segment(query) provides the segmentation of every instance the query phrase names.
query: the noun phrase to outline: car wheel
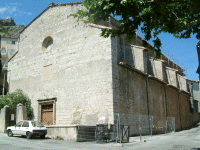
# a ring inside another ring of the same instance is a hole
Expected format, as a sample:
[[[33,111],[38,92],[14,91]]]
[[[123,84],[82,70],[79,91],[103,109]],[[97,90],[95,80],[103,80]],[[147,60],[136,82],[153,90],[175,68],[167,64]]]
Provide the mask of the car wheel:
[[[45,138],[45,135],[41,135],[40,138],[43,139]]]
[[[10,138],[11,136],[12,138],[13,134],[11,130],[8,130],[7,133]]]
[[[27,139],[31,139],[32,137],[31,133],[29,132],[27,132]]]

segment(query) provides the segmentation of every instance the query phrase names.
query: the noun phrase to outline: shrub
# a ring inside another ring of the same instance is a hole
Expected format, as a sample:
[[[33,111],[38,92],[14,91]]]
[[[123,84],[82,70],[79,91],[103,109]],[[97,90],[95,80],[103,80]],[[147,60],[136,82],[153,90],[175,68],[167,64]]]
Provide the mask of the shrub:
[[[0,96],[0,109],[4,107],[6,105],[10,107],[11,108],[11,112],[14,113],[15,113],[17,104],[21,103],[22,104],[25,106],[26,106],[27,114],[28,119],[31,119],[32,117],[33,109],[31,107],[31,103],[29,98],[26,94],[25,95],[21,89],[18,89],[13,92],[3,96]]]

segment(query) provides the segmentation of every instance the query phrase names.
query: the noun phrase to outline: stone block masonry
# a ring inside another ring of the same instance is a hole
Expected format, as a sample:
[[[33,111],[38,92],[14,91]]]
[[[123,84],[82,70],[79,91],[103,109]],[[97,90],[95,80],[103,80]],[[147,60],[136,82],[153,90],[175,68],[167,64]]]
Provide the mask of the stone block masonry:
[[[70,16],[71,13],[75,13],[82,5],[63,5],[61,6],[50,7],[32,22],[20,35],[20,46],[18,54],[9,62],[9,69],[11,70],[10,83],[10,91],[20,88],[29,95],[34,111],[34,120],[39,120],[41,119],[38,100],[44,100],[47,104],[49,99],[55,98],[57,99],[53,115],[54,121],[55,119],[54,125],[74,125],[78,124],[91,125],[95,125],[98,121],[100,116],[106,116],[108,123],[113,123],[113,109],[112,82],[111,43],[109,38],[100,37],[101,29],[92,27]],[[44,50],[43,47],[43,42],[48,37],[52,37],[52,44]]]
[[[17,107],[16,110],[16,123],[17,123],[22,120],[27,120],[27,114],[26,107],[24,106],[20,103],[15,107]]]
[[[122,64],[121,61],[121,57],[118,55],[124,55],[121,51],[120,47],[117,43],[117,38],[112,39],[112,45],[113,83],[113,90],[114,112],[121,114],[127,114],[127,116],[144,115],[149,115],[153,116],[153,127],[152,131],[155,134],[165,133],[166,127],[166,123],[167,117],[175,117],[175,130],[177,131],[188,128],[197,123],[196,119],[199,113],[192,113],[190,110],[189,94],[187,91],[186,78],[179,74],[178,70],[168,67],[165,60],[155,60],[151,55],[152,52],[138,46],[135,46],[132,52],[134,54],[125,57]],[[137,135],[139,130],[133,130],[138,127],[133,124],[137,121],[130,117],[128,117],[125,123],[131,124],[130,130],[132,135]],[[127,54],[126,50],[130,52],[130,47],[126,46],[125,52],[123,53]],[[130,59],[130,57],[134,56],[134,59]]]

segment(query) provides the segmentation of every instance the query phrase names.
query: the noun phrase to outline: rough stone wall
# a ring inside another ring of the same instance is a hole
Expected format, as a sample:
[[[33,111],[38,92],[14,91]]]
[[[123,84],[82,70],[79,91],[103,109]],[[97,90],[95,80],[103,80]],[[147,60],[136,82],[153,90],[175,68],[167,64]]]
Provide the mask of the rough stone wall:
[[[123,38],[119,37],[112,40],[115,46],[115,48],[117,51],[115,53],[117,52],[118,53],[114,56],[118,58],[118,62],[122,62],[129,66],[133,68],[135,68],[141,71],[146,72],[147,72],[146,67],[146,61],[147,63],[146,57],[146,53],[144,51],[144,47],[140,46],[132,45],[128,44],[124,44],[123,39]]]
[[[175,125],[176,131],[181,130],[180,116],[179,97],[178,89],[174,88],[175,87],[170,87],[168,86],[166,90],[167,96],[167,116],[170,117],[175,117]]]
[[[45,135],[51,138],[56,138],[57,136],[61,137],[65,140],[73,141],[77,141],[77,131],[78,133],[77,128],[79,127],[75,126],[55,126],[57,127],[53,126],[48,126],[47,129],[47,135]]]
[[[16,106],[16,123],[17,123],[23,120],[27,120],[28,119],[27,114],[26,107],[24,106],[20,103]]]
[[[139,125],[138,122],[138,115],[148,115],[147,102],[146,87],[145,76],[141,76],[140,74],[122,66],[119,66],[118,71],[118,83],[117,81],[118,88],[114,89],[114,93],[117,95],[114,95],[115,102],[116,102],[114,106],[114,111],[115,113],[119,113],[121,116],[120,120],[121,124],[130,125],[131,127],[130,129],[131,135],[136,134],[138,134]]]
[[[183,92],[180,92],[179,96],[180,104],[180,109],[181,109],[180,113],[181,117],[180,115],[181,119],[181,125],[182,129],[186,129],[192,126],[194,123],[192,117],[193,119],[192,114],[190,111],[190,104],[189,104],[190,102],[188,98],[188,94]]]
[[[119,54],[118,52],[120,48],[120,46],[118,42],[117,43],[117,38],[113,38],[112,41],[112,68],[113,88],[113,95],[114,109],[114,113],[119,113],[140,114],[147,114],[146,107],[147,109],[146,102],[146,87],[145,76],[141,76],[138,72],[132,71],[128,68],[126,68],[120,65],[118,65],[118,58],[117,60]],[[126,110],[125,107],[129,107]]]
[[[178,82],[179,88],[179,89],[187,92],[187,89],[186,78],[180,75],[177,75]]]
[[[142,76],[139,74],[126,68],[120,67],[119,65],[119,87],[118,91],[119,97],[118,101],[119,105],[119,112],[122,113],[135,114],[133,115],[143,114],[147,114],[147,112],[146,87],[145,76]]]
[[[113,89],[113,103],[114,101],[113,109],[115,116],[115,120],[117,119],[116,116],[118,112],[121,116],[122,122],[120,123],[128,125],[126,124],[128,124],[132,127],[130,129],[131,135],[136,134],[138,135],[138,129],[139,127],[137,115],[141,114],[143,115],[147,115],[147,106],[146,85],[145,76],[143,76],[127,67],[127,68],[118,64],[118,58],[120,47],[119,43],[117,42],[117,38],[113,38],[112,41],[112,69]],[[132,49],[131,52],[133,52]],[[131,57],[133,56],[132,54]]]
[[[6,133],[6,130],[9,125],[10,115],[10,107],[8,106],[4,106],[0,111],[0,132]]]
[[[135,61],[135,68],[141,71],[146,72],[145,68],[146,64],[145,66],[146,60],[145,54],[143,50],[145,50],[141,47],[135,46],[136,47],[132,47],[133,54]]]
[[[195,124],[199,123],[200,119],[198,118],[200,118],[200,114],[198,108],[199,110],[198,106],[199,108],[199,101],[195,100],[194,101],[194,107],[192,115],[191,113],[191,118],[193,118],[193,125],[197,125]]]
[[[128,51],[133,53],[129,57],[133,58],[132,65],[126,61],[121,63],[116,58],[120,58],[121,52],[121,47],[117,41],[117,38],[112,38],[112,62],[113,92],[114,110],[115,114],[118,113],[121,115],[122,120],[120,119],[121,123],[128,124],[130,125],[131,135],[138,134],[139,124],[138,125],[137,115],[153,115],[153,133],[165,133],[167,117],[175,117],[175,130],[178,131],[182,129],[182,128],[191,127],[190,120],[194,120],[194,116],[190,113],[188,100],[188,94],[186,90],[185,78],[180,76],[177,77],[177,70],[166,67],[162,60],[152,60],[151,57],[147,57],[150,52],[146,56],[145,53],[146,53],[142,47],[127,47]],[[145,70],[148,70],[148,74],[146,74]],[[178,82],[182,86],[178,86]],[[144,60],[148,58],[148,61]],[[115,116],[115,121],[117,118]]]
[[[111,52],[111,42],[109,38],[104,38],[100,37],[101,29],[89,26],[69,16],[71,13],[75,13],[81,5],[68,5],[64,6],[58,6],[50,8],[47,10],[38,18],[27,27],[20,35],[20,47],[19,52],[9,64],[9,70],[11,70],[11,75],[8,81],[10,81],[10,90],[11,92],[20,87],[24,92],[28,94],[31,99],[32,106],[34,109],[34,120],[39,120],[38,115],[38,100],[45,99],[57,98],[56,107],[56,125],[66,125],[81,124],[90,125],[98,123],[100,117],[104,115],[104,122],[113,123],[112,71]],[[42,50],[42,43],[47,36],[51,36],[53,40],[51,47],[47,49],[47,52]],[[74,117],[76,121],[73,120]]]
[[[148,60],[148,73],[153,76],[161,80],[162,82],[164,79],[164,74],[163,71],[164,73],[163,66],[163,62],[159,60],[149,59]]]
[[[148,82],[148,99],[149,115],[152,115],[153,117],[153,122],[154,126],[153,131],[155,133],[163,133],[165,132],[166,120],[166,104],[165,97],[164,84],[160,83],[157,81],[153,79],[149,79]]]
[[[177,87],[177,75],[175,70],[171,68],[167,67],[166,68],[167,80],[169,85],[171,85],[175,87]]]

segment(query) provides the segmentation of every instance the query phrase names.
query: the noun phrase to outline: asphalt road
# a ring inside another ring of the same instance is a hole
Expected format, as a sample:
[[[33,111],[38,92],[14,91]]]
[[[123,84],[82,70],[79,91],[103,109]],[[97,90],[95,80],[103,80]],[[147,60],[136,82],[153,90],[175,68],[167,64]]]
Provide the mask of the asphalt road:
[[[41,150],[52,150],[56,149],[63,150],[91,150],[89,149],[96,150],[107,150],[105,149],[112,150],[119,150],[123,149],[124,150],[128,149],[135,150],[190,150],[200,150],[200,126],[188,130],[186,130],[179,132],[173,133],[160,135],[156,135],[151,138],[152,137],[143,137],[141,142],[140,137],[138,137],[130,138],[130,143],[123,144],[117,143],[109,143],[101,144],[94,142],[76,142],[70,141],[56,140],[48,138],[42,139],[37,138],[35,139],[27,139],[24,137],[16,136],[12,137],[8,137],[6,133],[0,133],[0,150],[18,150],[25,149],[30,150],[28,149]],[[144,142],[145,138],[147,140]]]

